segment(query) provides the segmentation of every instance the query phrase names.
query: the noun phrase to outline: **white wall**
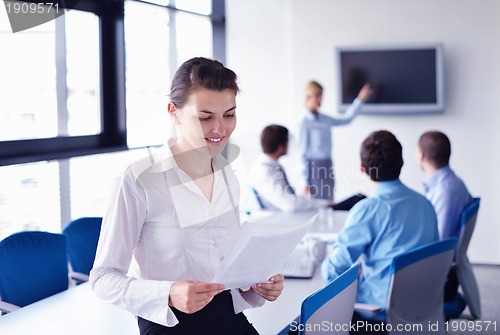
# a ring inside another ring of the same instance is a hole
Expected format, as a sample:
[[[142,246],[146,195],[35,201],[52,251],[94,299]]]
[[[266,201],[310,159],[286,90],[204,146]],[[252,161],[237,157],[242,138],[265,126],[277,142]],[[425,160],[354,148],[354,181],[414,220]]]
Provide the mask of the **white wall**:
[[[238,130],[235,134],[235,143],[241,146],[245,165],[249,165],[259,151],[258,133],[268,123],[280,123],[293,128],[302,116],[302,93],[304,84],[311,79],[319,80],[325,88],[322,110],[335,115],[338,96],[334,52],[336,46],[367,44],[385,44],[439,42],[444,43],[445,53],[446,112],[440,115],[388,116],[361,116],[348,126],[334,129],[334,160],[338,172],[337,187],[338,198],[367,186],[365,179],[357,173],[359,162],[358,153],[361,140],[373,130],[386,129],[394,132],[403,146],[405,163],[401,178],[410,187],[422,192],[421,183],[424,177],[417,167],[414,158],[415,145],[420,133],[430,129],[437,129],[446,133],[452,141],[453,150],[451,166],[464,180],[473,195],[483,197],[477,227],[468,252],[472,262],[500,264],[500,230],[496,210],[496,200],[500,198],[500,178],[495,168],[500,165],[500,155],[496,154],[496,145],[500,144],[500,114],[497,96],[500,88],[500,14],[500,0],[440,0],[379,0],[375,1],[353,0],[295,0],[255,1],[227,0],[228,65],[238,73],[243,91],[238,101]],[[292,168],[295,161],[293,155],[285,160],[285,165]]]

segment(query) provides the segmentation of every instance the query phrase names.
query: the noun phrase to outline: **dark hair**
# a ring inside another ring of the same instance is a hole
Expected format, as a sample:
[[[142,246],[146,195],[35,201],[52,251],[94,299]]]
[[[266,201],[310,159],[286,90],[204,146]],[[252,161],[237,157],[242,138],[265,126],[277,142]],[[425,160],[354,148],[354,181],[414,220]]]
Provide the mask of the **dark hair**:
[[[206,58],[198,57],[187,60],[181,65],[176,72],[172,81],[170,95],[170,100],[174,103],[177,108],[183,108],[190,94],[197,89],[202,88],[217,91],[222,91],[228,89],[233,90],[236,94],[239,90],[238,86],[236,82],[237,78],[236,74],[218,61]]]
[[[261,137],[261,144],[263,152],[269,154],[275,153],[280,145],[286,145],[288,142],[288,128],[278,125],[269,125],[262,130]]]
[[[366,172],[373,181],[389,181],[399,178],[400,172],[403,165],[402,152],[402,147],[400,143],[394,135],[388,131],[383,130],[381,131],[372,132],[362,143],[360,152],[361,162]]]
[[[445,166],[449,164],[449,160],[451,153],[451,146],[450,142],[448,138],[444,133],[437,131],[428,131],[421,135],[418,143],[420,151],[424,154],[424,158],[433,166],[438,169]]]

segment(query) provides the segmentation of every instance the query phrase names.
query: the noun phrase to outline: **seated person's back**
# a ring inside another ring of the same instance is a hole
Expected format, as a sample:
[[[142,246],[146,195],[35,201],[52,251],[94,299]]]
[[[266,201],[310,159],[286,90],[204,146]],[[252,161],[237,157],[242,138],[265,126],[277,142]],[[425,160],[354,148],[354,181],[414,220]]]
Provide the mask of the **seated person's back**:
[[[433,206],[425,197],[405,186],[399,179],[400,170],[403,164],[401,145],[392,133],[385,131],[379,131],[371,134],[364,140],[361,150],[361,171],[370,177],[374,192],[372,196],[357,203],[351,210],[348,216],[344,227],[339,234],[338,242],[333,246],[333,253],[322,264],[322,275],[325,280],[330,281],[334,279],[346,270],[355,262],[360,259],[362,267],[357,296],[357,302],[386,306],[391,262],[394,257],[413,248],[438,240],[437,221]],[[380,321],[385,321],[385,308],[380,313],[372,315],[364,315],[364,317]]]

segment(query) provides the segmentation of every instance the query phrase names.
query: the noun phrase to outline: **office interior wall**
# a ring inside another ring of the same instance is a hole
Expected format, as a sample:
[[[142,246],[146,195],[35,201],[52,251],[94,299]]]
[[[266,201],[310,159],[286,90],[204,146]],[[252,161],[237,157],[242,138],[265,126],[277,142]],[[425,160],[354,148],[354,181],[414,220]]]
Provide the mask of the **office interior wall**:
[[[312,78],[323,84],[325,89],[322,110],[329,114],[336,114],[338,98],[334,48],[340,46],[367,44],[396,44],[430,42],[444,43],[445,57],[445,81],[446,109],[443,114],[426,115],[361,116],[348,126],[334,129],[334,159],[337,175],[337,199],[357,190],[370,191],[366,179],[358,173],[360,142],[373,130],[386,129],[394,132],[403,145],[405,165],[400,178],[408,185],[421,192],[424,176],[415,163],[415,148],[419,135],[426,130],[435,129],[445,132],[452,141],[452,167],[464,180],[473,195],[483,197],[477,227],[469,249],[469,256],[472,262],[500,264],[500,246],[497,242],[500,232],[495,200],[500,199],[500,178],[496,168],[500,162],[496,147],[500,142],[500,115],[497,94],[500,87],[500,44],[497,39],[500,34],[500,2],[493,0],[474,1],[470,0],[417,1],[385,0],[370,1],[316,0],[309,1],[287,0],[266,1],[262,0],[248,1],[227,0],[227,63],[239,74],[242,93],[238,99],[238,129],[234,135],[234,142],[241,147],[244,167],[248,167],[259,152],[259,134],[262,127],[270,123],[285,124],[295,133],[295,127],[303,115],[302,100],[303,85]],[[290,155],[282,160],[287,168],[297,170],[297,158],[292,145]],[[296,175],[294,180],[298,185],[301,179]]]

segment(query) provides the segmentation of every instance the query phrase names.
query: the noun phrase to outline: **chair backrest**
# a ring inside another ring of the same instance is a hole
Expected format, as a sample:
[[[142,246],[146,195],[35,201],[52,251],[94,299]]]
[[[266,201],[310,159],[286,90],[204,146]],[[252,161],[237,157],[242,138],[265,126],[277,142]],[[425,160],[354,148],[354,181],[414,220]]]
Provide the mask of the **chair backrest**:
[[[73,271],[88,275],[92,268],[96,253],[97,245],[100,233],[102,221],[102,218],[98,217],[86,217],[84,218],[80,218],[70,222],[63,228],[63,234],[66,236],[68,245],[68,258]]]
[[[473,202],[466,207],[462,212],[461,217],[461,225],[458,243],[456,257],[458,263],[461,257],[466,257],[467,251],[475,226],[478,212],[480,204],[480,198],[474,198]]]
[[[66,251],[66,237],[60,234],[34,231],[16,233],[0,241],[0,300],[22,307],[62,291],[68,288],[68,271]]]
[[[437,324],[438,328],[433,334],[446,334],[444,327],[444,315],[443,306],[445,281],[453,260],[457,239],[453,238],[435,242],[413,249],[394,258],[391,267],[391,277],[387,305],[387,322],[393,326],[389,334],[408,334],[408,329],[399,329],[407,325],[415,333],[429,332],[429,325]]]
[[[461,216],[461,228],[459,238],[455,263],[458,280],[463,291],[465,300],[473,317],[476,318],[481,318],[481,309],[479,288],[471,265],[469,262],[467,255],[467,251],[475,226],[480,203],[480,198],[475,198],[473,202],[464,209]]]
[[[254,195],[260,207],[260,209],[265,209],[265,207],[260,196],[255,188],[251,188],[252,192]]]
[[[321,289],[308,297],[303,302],[301,308],[301,313],[299,319],[300,328],[298,333],[306,335],[321,333],[322,329],[315,329],[327,322],[336,325],[348,325],[352,319],[356,297],[358,278],[359,264],[354,264],[351,268]],[[347,327],[342,327],[336,334],[349,334]]]

